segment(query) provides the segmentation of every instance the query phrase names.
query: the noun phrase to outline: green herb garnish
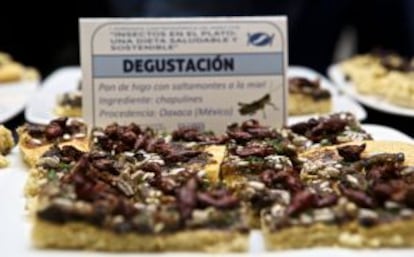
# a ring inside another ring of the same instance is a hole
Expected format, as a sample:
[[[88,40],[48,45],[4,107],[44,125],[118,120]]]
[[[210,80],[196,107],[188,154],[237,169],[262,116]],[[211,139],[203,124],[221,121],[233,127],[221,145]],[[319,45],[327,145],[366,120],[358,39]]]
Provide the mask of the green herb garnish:
[[[50,180],[56,180],[57,178],[57,174],[55,170],[53,169],[52,169],[48,171],[47,178]]]
[[[160,136],[164,138],[170,135],[167,131],[163,131],[160,133],[162,135]]]
[[[320,142],[320,145],[323,146],[327,146],[332,145],[332,144],[330,140],[325,138],[326,139],[322,139]]]
[[[260,164],[264,162],[264,159],[259,157],[254,156],[250,156],[246,158],[246,161],[250,162],[248,163],[251,164]]]
[[[215,132],[211,130],[208,130],[204,132],[205,135],[214,136],[215,134]]]
[[[284,147],[281,140],[277,139],[272,139],[274,140],[266,140],[266,144],[270,145],[271,146],[275,149],[276,153],[281,154],[285,153],[284,152]]]
[[[70,170],[71,166],[70,164],[63,163],[59,163],[58,167],[59,169],[60,170],[64,172],[66,172]]]

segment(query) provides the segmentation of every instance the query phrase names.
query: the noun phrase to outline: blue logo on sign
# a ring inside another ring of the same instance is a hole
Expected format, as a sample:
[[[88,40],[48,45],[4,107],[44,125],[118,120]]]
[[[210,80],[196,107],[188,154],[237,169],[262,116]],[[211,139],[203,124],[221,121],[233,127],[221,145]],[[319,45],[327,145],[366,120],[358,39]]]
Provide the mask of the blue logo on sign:
[[[252,34],[248,33],[248,45],[260,46],[264,46],[268,45],[271,46],[273,42],[274,34],[271,35],[263,32],[257,32]]]

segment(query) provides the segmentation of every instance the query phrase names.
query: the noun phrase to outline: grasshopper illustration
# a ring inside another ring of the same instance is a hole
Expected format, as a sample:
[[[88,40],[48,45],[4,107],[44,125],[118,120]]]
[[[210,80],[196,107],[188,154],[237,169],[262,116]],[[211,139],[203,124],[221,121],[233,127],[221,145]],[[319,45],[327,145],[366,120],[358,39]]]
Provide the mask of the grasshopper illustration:
[[[242,115],[254,115],[257,111],[262,110],[263,114],[263,117],[266,118],[265,108],[267,105],[272,106],[274,110],[277,110],[277,107],[271,102],[271,98],[270,94],[267,94],[262,97],[261,98],[250,103],[243,103],[239,102],[238,104],[240,107],[238,112]]]

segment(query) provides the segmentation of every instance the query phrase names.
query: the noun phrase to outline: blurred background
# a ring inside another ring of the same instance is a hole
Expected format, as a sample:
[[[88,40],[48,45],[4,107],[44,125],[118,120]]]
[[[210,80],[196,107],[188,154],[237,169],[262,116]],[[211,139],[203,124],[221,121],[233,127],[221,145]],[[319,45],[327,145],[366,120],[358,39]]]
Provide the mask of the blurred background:
[[[7,12],[0,19],[2,25],[2,36],[0,42],[0,49],[9,53],[24,64],[37,67],[44,77],[57,68],[66,65],[79,65],[78,17],[158,17],[270,15],[285,14],[289,19],[289,64],[307,66],[324,73],[328,65],[358,52],[366,52],[379,47],[392,50],[406,56],[412,56],[414,51],[414,0],[366,0],[362,1],[352,0],[269,0],[265,1],[239,0],[210,0],[206,1],[190,0],[87,0],[74,3],[70,1],[55,1],[54,5],[39,6],[39,1],[28,3],[16,2],[14,7],[7,7]],[[34,10],[33,14],[17,15],[23,10]]]
[[[78,17],[169,17],[192,16],[233,16],[256,15],[287,15],[289,19],[289,64],[294,65],[304,65],[325,74],[329,64],[339,61],[356,53],[368,52],[375,48],[389,49],[405,56],[414,56],[414,0],[366,0],[362,1],[350,0],[277,0],[259,1],[237,0],[210,0],[206,1],[190,0],[87,0],[85,1],[55,1],[51,3],[40,3],[36,1],[25,2],[17,1],[11,3],[0,17],[2,28],[0,43],[0,49],[11,54],[18,62],[38,68],[43,78],[60,66],[79,65],[78,24]],[[385,117],[373,110],[369,110],[368,123],[392,123],[396,126],[394,117]],[[15,123],[23,119],[21,115],[10,122]],[[401,117],[397,122],[412,121]],[[23,10],[32,14],[20,15]]]

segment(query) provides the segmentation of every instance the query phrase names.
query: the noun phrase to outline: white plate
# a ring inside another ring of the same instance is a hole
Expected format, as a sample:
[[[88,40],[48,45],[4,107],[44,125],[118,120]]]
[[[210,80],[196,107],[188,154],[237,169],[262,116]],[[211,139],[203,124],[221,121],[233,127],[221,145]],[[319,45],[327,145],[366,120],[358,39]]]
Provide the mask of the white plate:
[[[75,251],[43,250],[36,249],[31,246],[30,237],[30,225],[25,214],[24,206],[25,202],[23,195],[23,189],[26,178],[26,168],[22,162],[16,147],[8,158],[11,162],[10,167],[0,170],[0,204],[1,208],[0,217],[0,250],[1,256],[9,257],[10,256],[28,257],[47,256],[59,257],[74,256],[102,256],[102,253]],[[391,257],[396,256],[403,257],[414,256],[414,250],[408,249],[355,250],[335,248],[320,248],[271,252],[266,253],[264,248],[262,234],[256,230],[251,233],[249,245],[250,249],[248,254],[234,254],[231,256],[263,255],[267,255],[276,257],[281,256],[299,256],[303,257],[308,256],[349,256],[353,255],[364,256],[376,256],[380,253],[382,257]],[[399,140],[407,142],[413,142],[413,139],[403,133],[391,128],[379,125],[375,125],[369,124],[362,127],[372,134],[373,137],[380,140]],[[156,256],[152,254],[121,254],[130,256]],[[163,255],[174,256],[183,256],[182,253],[161,254]],[[119,256],[120,254],[114,254],[108,253],[104,256]],[[186,253],[187,256],[194,256],[194,253]],[[196,254],[202,256],[208,256],[201,254]]]
[[[414,117],[414,109],[400,106],[393,104],[380,97],[376,96],[364,95],[357,92],[354,85],[352,83],[345,80],[345,75],[340,68],[339,64],[333,64],[328,69],[328,74],[330,78],[338,87],[342,91],[351,97],[355,99],[361,103],[373,109],[387,113],[391,114],[395,114],[405,116]]]
[[[401,141],[410,143],[414,143],[414,139],[406,134],[400,131],[393,128],[381,125],[373,124],[362,124],[364,130],[371,134],[375,141],[376,140],[386,140]]]
[[[39,92],[35,94],[29,103],[25,113],[26,118],[29,122],[41,124],[46,124],[57,117],[53,112],[56,102],[57,95],[66,92],[75,90],[78,86],[78,82],[81,77],[81,71],[79,67],[68,67],[57,70],[44,81],[43,86]],[[339,95],[335,88],[326,78],[314,71],[308,68],[296,66],[291,66],[288,71],[288,77],[298,76],[312,79],[321,78],[321,86],[331,91],[333,98],[333,108],[332,112],[347,111],[354,113],[359,121],[366,118],[366,111],[357,103],[343,95]],[[303,115],[301,116],[293,116],[289,118],[289,124],[290,124],[306,120],[316,115]]]
[[[303,77],[312,80],[319,78],[321,82],[321,87],[328,89],[331,93],[332,97],[332,113],[344,111],[350,112],[354,114],[358,120],[364,120],[366,117],[366,112],[361,105],[344,95],[340,95],[337,90],[335,86],[327,79],[323,76],[317,72],[309,68],[298,66],[290,66],[288,70],[288,78],[295,77]],[[320,115],[302,115],[298,116],[290,116],[288,120],[288,124],[292,124],[298,122],[307,120],[312,117],[318,116]]]
[[[38,81],[18,81],[20,82],[4,83],[0,83],[0,97],[1,95],[0,104],[0,123],[4,123],[15,116],[23,110],[30,97],[35,92],[36,88],[39,83]]]
[[[58,117],[54,114],[54,110],[56,103],[57,95],[67,92],[76,90],[78,86],[78,83],[81,77],[81,71],[79,67],[65,67],[55,71],[48,77],[44,81],[42,86],[38,92],[36,92],[30,100],[25,111],[25,117],[28,122],[39,124],[46,124]]]

